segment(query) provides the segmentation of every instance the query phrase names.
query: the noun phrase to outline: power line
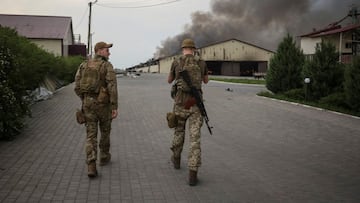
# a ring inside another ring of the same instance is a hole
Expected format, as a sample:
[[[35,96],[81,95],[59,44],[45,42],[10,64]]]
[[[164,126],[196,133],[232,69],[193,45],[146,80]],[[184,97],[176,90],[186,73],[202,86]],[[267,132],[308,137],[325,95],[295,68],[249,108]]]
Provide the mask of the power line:
[[[80,26],[84,19],[84,18],[87,13],[89,8],[87,6],[81,18],[79,23],[74,27],[74,31],[75,30]]]
[[[118,0],[116,4],[123,3],[148,3],[152,1],[155,1],[153,0]],[[112,3],[108,3],[106,4],[110,4]],[[113,4],[115,4],[114,2]]]
[[[116,6],[113,4],[99,4],[99,3],[95,5],[97,5],[102,7],[111,8],[125,8],[123,9],[130,8],[130,9],[139,8],[153,7],[169,4],[174,3],[182,0],[170,0],[172,1],[162,2],[147,5],[133,6]],[[114,6],[111,6],[112,5]]]

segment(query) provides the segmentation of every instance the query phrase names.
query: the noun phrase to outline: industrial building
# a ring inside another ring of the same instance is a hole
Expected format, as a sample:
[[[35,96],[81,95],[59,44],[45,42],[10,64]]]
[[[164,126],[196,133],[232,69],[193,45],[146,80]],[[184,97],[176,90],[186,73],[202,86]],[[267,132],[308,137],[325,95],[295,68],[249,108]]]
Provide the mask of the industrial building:
[[[197,52],[201,57],[206,62],[209,69],[209,73],[213,75],[240,76],[254,76],[254,74],[266,74],[269,65],[270,59],[274,54],[274,52],[249,43],[235,39],[230,39],[225,41],[219,42],[202,47],[198,48]],[[169,57],[160,58],[158,61],[158,68],[154,66],[151,70],[159,70],[160,73],[169,73],[172,62],[181,55],[167,56]],[[145,67],[137,67],[137,71],[141,70],[145,72],[151,67],[147,67],[143,70],[141,69]]]

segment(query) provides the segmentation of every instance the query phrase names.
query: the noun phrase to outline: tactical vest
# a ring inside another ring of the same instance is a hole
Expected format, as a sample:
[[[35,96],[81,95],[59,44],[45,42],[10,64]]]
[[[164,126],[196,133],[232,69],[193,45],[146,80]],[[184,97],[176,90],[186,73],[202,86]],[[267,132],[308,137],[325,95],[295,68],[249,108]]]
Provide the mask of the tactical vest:
[[[178,59],[179,69],[180,70],[176,71],[175,79],[176,77],[176,82],[178,90],[185,92],[189,92],[190,88],[180,75],[179,72],[183,70],[187,70],[189,76],[192,84],[195,88],[200,90],[202,86],[202,77],[203,71],[200,65],[200,58],[197,56],[192,57],[186,56],[182,56]]]
[[[85,63],[85,64],[81,66],[80,73],[81,73],[80,86],[80,90],[82,93],[97,94],[98,94],[102,85],[101,83],[103,76],[101,76],[105,73],[102,73],[104,68],[103,67],[104,61],[100,60],[90,60],[86,62]]]

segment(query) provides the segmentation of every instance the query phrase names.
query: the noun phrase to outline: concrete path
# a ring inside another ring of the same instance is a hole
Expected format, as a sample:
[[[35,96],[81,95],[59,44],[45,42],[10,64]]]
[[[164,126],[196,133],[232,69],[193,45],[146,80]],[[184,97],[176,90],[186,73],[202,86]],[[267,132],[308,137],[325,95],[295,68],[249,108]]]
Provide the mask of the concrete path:
[[[248,85],[237,85],[211,82],[203,88],[210,122],[214,127],[214,135],[210,136],[205,126],[202,131],[202,152],[203,164],[199,172],[199,185],[194,187],[187,186],[188,171],[186,167],[188,144],[187,138],[180,170],[174,170],[170,162],[170,145],[173,131],[166,126],[165,115],[173,106],[169,95],[170,87],[166,82],[166,76],[155,74],[143,75],[137,78],[122,77],[118,78],[119,97],[119,117],[113,121],[111,140],[112,161],[108,166],[99,167],[99,177],[91,180],[87,177],[84,152],[85,128],[75,122],[75,109],[81,105],[73,90],[73,85],[66,86],[55,94],[50,100],[40,102],[32,106],[33,116],[27,120],[27,128],[12,142],[0,142],[0,202],[267,202],[360,202],[360,119],[330,112],[282,102],[256,96],[257,92],[264,90],[264,86]],[[225,91],[228,87],[233,91]]]

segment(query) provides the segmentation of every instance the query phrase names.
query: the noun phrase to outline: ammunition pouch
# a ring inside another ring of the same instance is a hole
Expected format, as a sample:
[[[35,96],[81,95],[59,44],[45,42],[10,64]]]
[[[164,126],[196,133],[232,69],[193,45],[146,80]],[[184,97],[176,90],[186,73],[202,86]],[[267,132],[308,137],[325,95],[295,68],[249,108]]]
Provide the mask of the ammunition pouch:
[[[174,112],[168,112],[166,116],[167,121],[168,123],[168,127],[171,128],[175,128],[177,125],[178,121],[176,116]]]
[[[176,83],[172,85],[171,90],[171,98],[175,99],[175,97],[177,93],[178,89],[177,91],[177,87]]]
[[[77,108],[76,115],[76,121],[80,124],[84,124],[86,121],[85,116],[82,110],[78,109]]]
[[[106,104],[104,103],[109,103],[109,95],[107,89],[103,87],[100,87],[100,89],[99,93],[97,97],[97,101],[100,103]]]

